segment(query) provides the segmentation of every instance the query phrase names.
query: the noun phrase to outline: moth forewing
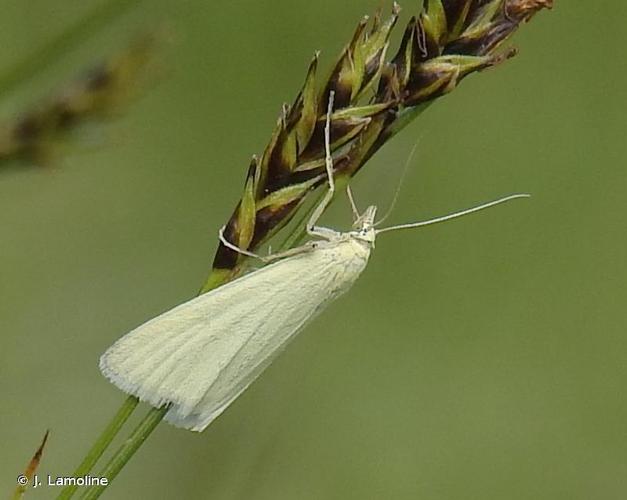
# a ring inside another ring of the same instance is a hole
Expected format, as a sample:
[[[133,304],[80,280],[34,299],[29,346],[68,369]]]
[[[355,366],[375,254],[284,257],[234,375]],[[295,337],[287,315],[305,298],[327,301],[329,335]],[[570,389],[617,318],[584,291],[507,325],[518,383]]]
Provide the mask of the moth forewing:
[[[370,253],[370,243],[339,233],[335,240],[317,242],[310,250],[277,262],[185,303],[147,322],[118,340],[101,358],[100,366],[103,374],[121,389],[154,406],[171,405],[165,418],[175,425],[200,432],[250,385],[296,334],[334,299],[349,289],[365,267]]]

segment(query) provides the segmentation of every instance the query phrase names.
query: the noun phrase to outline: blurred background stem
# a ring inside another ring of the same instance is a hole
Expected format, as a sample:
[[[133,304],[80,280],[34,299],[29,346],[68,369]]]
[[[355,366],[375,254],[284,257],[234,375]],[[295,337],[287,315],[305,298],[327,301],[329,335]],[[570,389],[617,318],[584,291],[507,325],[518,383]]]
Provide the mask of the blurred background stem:
[[[132,7],[140,4],[143,0],[110,0],[93,9],[92,12],[67,28],[56,37],[48,41],[38,49],[9,68],[0,77],[0,96],[13,90],[24,81],[31,78],[49,65],[56,63],[65,53],[110,24],[114,20],[125,13]]]

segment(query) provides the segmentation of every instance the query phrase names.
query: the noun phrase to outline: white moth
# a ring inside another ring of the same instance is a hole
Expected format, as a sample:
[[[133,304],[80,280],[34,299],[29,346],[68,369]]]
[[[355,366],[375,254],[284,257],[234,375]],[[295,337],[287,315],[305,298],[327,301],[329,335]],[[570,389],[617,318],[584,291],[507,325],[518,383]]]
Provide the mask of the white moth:
[[[377,233],[432,224],[477,211],[524,195],[514,195],[437,219],[375,230],[376,206],[370,206],[362,215],[358,214],[349,191],[349,196],[356,218],[352,231],[342,233],[314,226],[334,195],[333,171],[329,143],[329,126],[332,104],[331,94],[325,134],[329,190],[314,211],[307,225],[308,234],[321,239],[283,253],[261,259],[277,261],[174,308],[140,326],[121,338],[103,354],[100,360],[100,369],[107,378],[122,390],[156,407],[169,405],[165,419],[176,426],[201,432],[234,401],[261,373],[302,329],[331,302],[348,290],[366,267]],[[257,256],[236,247],[224,239],[222,230],[219,235],[225,245],[247,255]]]

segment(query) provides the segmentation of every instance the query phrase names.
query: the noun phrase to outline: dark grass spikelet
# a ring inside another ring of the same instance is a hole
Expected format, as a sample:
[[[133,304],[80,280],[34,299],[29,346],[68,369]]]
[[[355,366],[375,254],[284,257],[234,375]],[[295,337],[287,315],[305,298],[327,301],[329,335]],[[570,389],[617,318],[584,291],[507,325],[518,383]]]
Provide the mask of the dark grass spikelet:
[[[253,251],[290,221],[310,193],[326,181],[324,166],[324,125],[329,93],[335,91],[331,131],[335,178],[339,186],[345,184],[384,143],[405,126],[433,101],[456,88],[462,79],[472,73],[494,66],[515,55],[514,49],[502,47],[521,24],[530,20],[538,10],[552,7],[552,0],[424,0],[423,11],[408,22],[396,55],[386,62],[390,34],[397,21],[400,9],[395,2],[390,17],[384,22],[378,12],[371,21],[366,17],[360,21],[351,40],[342,52],[329,77],[317,91],[318,53],[313,57],[302,89],[292,105],[284,105],[270,142],[260,158],[253,157],[245,183],[243,196],[225,227],[224,236],[240,248]],[[202,290],[207,291],[237,276],[245,257],[220,243],[215,256],[212,271]]]
[[[151,58],[155,47],[155,38],[150,34],[134,41],[123,50],[93,65],[72,81],[63,86],[59,91],[16,117],[0,125],[0,165],[15,160],[44,165],[50,162],[54,147],[68,131],[89,120],[102,120],[117,113],[131,98],[136,90],[139,76]]]

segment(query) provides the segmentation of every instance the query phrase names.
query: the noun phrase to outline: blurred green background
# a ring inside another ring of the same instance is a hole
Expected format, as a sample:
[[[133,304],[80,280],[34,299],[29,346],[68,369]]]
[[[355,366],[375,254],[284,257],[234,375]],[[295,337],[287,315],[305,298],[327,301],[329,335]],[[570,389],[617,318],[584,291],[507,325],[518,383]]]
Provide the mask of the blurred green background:
[[[613,0],[598,3],[562,1],[521,29],[514,41],[522,53],[502,67],[470,77],[453,93],[435,104],[373,159],[353,183],[359,203],[388,206],[412,145],[420,142],[391,220],[398,223],[439,215],[513,192],[531,192],[534,198],[426,230],[387,235],[379,240],[371,264],[353,290],[318,318],[240,399],[201,435],[161,425],[106,493],[108,498],[307,499],[623,499],[627,497],[627,375],[625,217],[627,189],[625,132],[627,68],[619,52],[625,41],[626,3]],[[164,50],[159,80],[116,121],[82,131],[69,153],[52,168],[0,168],[0,395],[0,495],[9,494],[47,427],[52,431],[40,473],[68,476],[126,397],[98,373],[97,358],[119,336],[151,317],[193,296],[208,272],[219,229],[239,197],[250,155],[263,151],[283,101],[291,101],[299,89],[312,53],[320,48],[327,69],[351,35],[358,18],[376,9],[377,1],[245,1],[216,3],[197,1],[144,3],[81,42],[12,91],[0,95],[0,109],[5,117],[45,95],[94,60],[122,46],[137,31],[166,22],[172,41]],[[0,74],[83,18],[99,1],[4,1],[0,35]],[[338,203],[324,219],[327,226],[346,227],[350,216],[344,203]],[[396,38],[419,3],[407,0]],[[39,488],[28,497],[52,498],[59,490]]]

